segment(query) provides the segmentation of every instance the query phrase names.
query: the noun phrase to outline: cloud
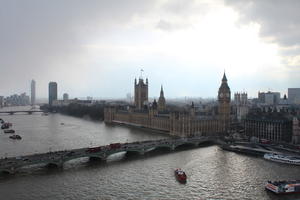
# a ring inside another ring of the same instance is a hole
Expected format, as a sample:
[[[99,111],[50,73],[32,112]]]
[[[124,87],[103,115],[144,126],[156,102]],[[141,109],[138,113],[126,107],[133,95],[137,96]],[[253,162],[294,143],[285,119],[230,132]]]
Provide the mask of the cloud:
[[[242,24],[251,22],[260,23],[260,35],[265,39],[271,42],[276,42],[285,49],[297,47],[299,50],[300,44],[300,11],[299,13],[300,5],[300,1],[296,0],[289,0],[285,1],[277,0],[246,0],[242,1],[238,0],[225,0],[225,3],[238,11],[241,17],[240,21]],[[294,54],[299,54],[300,51],[296,51],[294,51]]]
[[[188,94],[201,94],[213,96],[218,85],[219,77],[215,77],[218,81],[211,84],[212,90],[208,91],[207,87],[192,87],[201,84],[204,78],[197,78],[198,74],[207,77],[206,83],[213,76],[230,65],[231,78],[247,74],[251,82],[254,74],[260,67],[271,66],[277,63],[273,46],[263,45],[257,36],[259,22],[261,36],[269,41],[275,41],[281,45],[282,56],[289,57],[284,62],[294,65],[298,63],[299,57],[290,58],[298,55],[299,47],[292,42],[297,36],[297,30],[275,30],[271,24],[273,15],[263,13],[258,2],[247,1],[248,3],[241,4],[237,1],[226,0],[226,4],[238,10],[244,21],[248,23],[255,22],[253,26],[236,27],[234,23],[238,15],[229,7],[224,6],[223,0],[151,0],[147,1],[135,0],[90,0],[86,1],[76,0],[53,0],[49,1],[27,0],[0,0],[0,66],[1,80],[0,95],[7,95],[17,92],[29,91],[30,80],[34,78],[37,82],[37,97],[47,97],[47,85],[49,81],[58,81],[59,93],[67,92],[72,96],[123,96],[133,88],[131,82],[142,65],[153,86],[150,90],[159,90],[159,84],[163,83],[173,96],[179,95],[175,91],[186,90]],[[286,28],[285,22],[279,22],[280,28]],[[172,73],[171,79],[162,75]],[[295,19],[291,24],[298,25]],[[180,83],[176,80],[181,80],[187,84]],[[169,82],[162,81],[163,77]],[[245,70],[241,66],[250,69]]]
[[[39,94],[43,96],[47,95],[47,83],[52,80],[57,81],[65,81],[67,85],[76,84],[78,80],[82,80],[83,84],[89,70],[89,55],[83,45],[98,38],[104,38],[111,34],[119,26],[124,27],[139,13],[143,13],[152,9],[156,1],[147,2],[136,0],[119,1],[115,0],[108,1],[102,0],[91,0],[83,2],[78,0],[48,1],[44,1],[30,0],[26,1],[18,0],[0,0],[0,25],[1,29],[0,34],[0,73],[6,75],[1,77],[1,83],[0,94],[4,94],[8,95],[12,92],[21,92],[28,88],[29,84],[29,80],[33,78],[37,79],[37,87],[44,86]],[[6,87],[2,87],[5,83]]]

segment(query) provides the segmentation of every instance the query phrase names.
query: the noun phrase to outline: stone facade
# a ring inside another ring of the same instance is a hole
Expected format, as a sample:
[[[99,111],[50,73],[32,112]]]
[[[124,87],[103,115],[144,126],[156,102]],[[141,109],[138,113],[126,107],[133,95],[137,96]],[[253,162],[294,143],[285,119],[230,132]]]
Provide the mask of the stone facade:
[[[235,93],[234,96],[234,101],[236,112],[236,117],[238,122],[240,122],[245,118],[249,111],[248,102],[248,100],[247,93],[243,92],[244,93]]]
[[[260,139],[266,139],[275,142],[291,142],[292,140],[292,122],[289,118],[289,117],[282,115],[279,113],[257,113],[255,114],[251,114],[247,116],[244,123],[245,123],[245,130],[246,136],[251,137],[256,137]]]
[[[223,133],[227,131],[230,123],[230,91],[225,74],[224,75],[221,87],[220,86],[218,99],[219,105],[219,115],[203,116],[195,114],[195,109],[193,105],[187,110],[183,111],[167,111],[165,105],[166,105],[162,88],[158,104],[155,100],[146,110],[141,105],[142,101],[146,99],[140,98],[138,90],[143,87],[136,86],[143,83],[141,79],[138,84],[135,83],[135,106],[124,107],[118,106],[107,106],[104,110],[104,119],[106,123],[115,123],[147,128],[166,132],[171,135],[182,137],[196,135],[211,135]],[[148,92],[148,81],[146,81],[147,90],[143,90]],[[144,97],[149,97],[147,93]]]
[[[227,79],[225,73],[224,74],[222,79],[222,83],[219,89],[218,94],[218,99],[219,105],[218,110],[219,118],[222,128],[222,130],[227,130],[229,129],[230,119],[230,115],[231,109],[230,105],[231,97],[231,92],[227,82]]]
[[[294,117],[293,120],[293,133],[292,140],[293,144],[300,144],[300,121],[298,117]]]
[[[142,109],[144,105],[148,104],[148,80],[147,78],[145,84],[144,81],[142,77],[140,77],[138,82],[138,84],[136,79],[135,78],[134,89],[134,103],[137,109],[141,110]]]

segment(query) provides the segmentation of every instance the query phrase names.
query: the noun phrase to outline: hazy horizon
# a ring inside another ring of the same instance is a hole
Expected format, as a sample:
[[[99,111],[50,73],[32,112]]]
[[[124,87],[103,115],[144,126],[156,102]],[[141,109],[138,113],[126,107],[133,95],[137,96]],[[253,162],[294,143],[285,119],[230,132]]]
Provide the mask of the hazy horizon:
[[[70,98],[90,96],[96,98],[125,98],[127,93],[133,94],[134,78],[140,77],[140,69],[144,70],[143,76],[149,78],[149,97],[158,97],[162,84],[166,98],[189,97],[216,98],[223,74],[225,70],[232,93],[246,91],[249,97],[257,97],[258,91],[277,91],[287,95],[287,88],[300,88],[300,51],[299,14],[300,1],[273,1],[201,0],[182,1],[178,0],[160,0],[146,1],[132,0],[116,1],[92,0],[83,2],[75,0],[49,1],[36,1],[0,0],[0,23],[1,27],[0,38],[0,62],[1,80],[0,97],[25,92],[30,95],[30,80],[36,80],[36,98],[48,98],[48,82],[53,81],[58,82],[58,97],[62,98],[62,93],[68,93]]]

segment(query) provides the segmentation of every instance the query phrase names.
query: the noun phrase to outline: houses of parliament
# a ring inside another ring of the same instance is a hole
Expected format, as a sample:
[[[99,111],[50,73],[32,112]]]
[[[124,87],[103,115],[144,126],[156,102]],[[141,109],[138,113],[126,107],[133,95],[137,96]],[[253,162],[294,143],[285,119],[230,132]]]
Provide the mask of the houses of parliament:
[[[144,80],[141,76],[138,81],[135,78],[134,87],[134,105],[126,106],[107,106],[104,111],[104,121],[107,123],[114,123],[147,128],[155,130],[167,132],[169,135],[184,137],[198,135],[213,135],[223,133],[228,130],[230,122],[230,108],[231,94],[225,73],[224,73],[218,93],[218,105],[215,112],[211,114],[206,114],[198,113],[195,108],[193,103],[186,109],[167,109],[166,102],[164,95],[163,87],[161,87],[160,96],[157,102],[155,99],[152,103],[148,104],[148,79]]]

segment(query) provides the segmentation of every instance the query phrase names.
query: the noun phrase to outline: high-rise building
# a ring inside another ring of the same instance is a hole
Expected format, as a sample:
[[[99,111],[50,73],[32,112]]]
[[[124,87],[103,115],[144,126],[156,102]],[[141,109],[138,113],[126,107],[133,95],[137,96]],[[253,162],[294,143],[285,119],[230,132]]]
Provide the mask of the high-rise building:
[[[69,100],[69,95],[66,93],[64,93],[63,96],[63,101],[65,101]]]
[[[289,103],[294,104],[300,104],[300,88],[288,88],[288,97]]]
[[[218,92],[218,97],[219,107],[218,105],[219,118],[222,128],[222,130],[227,131],[229,127],[230,123],[230,113],[231,109],[230,105],[231,97],[231,92],[227,82],[227,77],[226,79],[225,71],[224,73],[221,85]]]
[[[36,84],[35,80],[32,80],[31,83],[31,105],[35,105],[36,101]]]
[[[57,100],[57,83],[55,82],[50,82],[49,85],[49,105],[52,106],[53,101],[56,100]]]
[[[144,105],[148,103],[148,81],[147,77],[146,80],[145,84],[144,81],[142,77],[140,77],[139,80],[138,84],[136,79],[135,78],[134,89],[134,99],[135,105],[140,111],[144,106]]]

